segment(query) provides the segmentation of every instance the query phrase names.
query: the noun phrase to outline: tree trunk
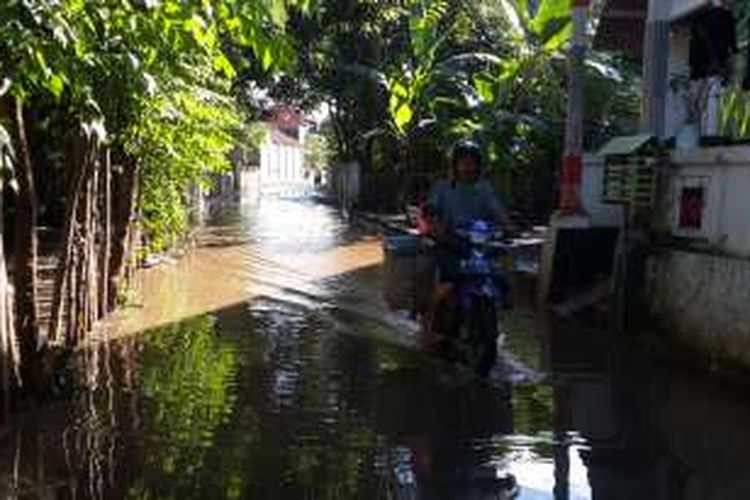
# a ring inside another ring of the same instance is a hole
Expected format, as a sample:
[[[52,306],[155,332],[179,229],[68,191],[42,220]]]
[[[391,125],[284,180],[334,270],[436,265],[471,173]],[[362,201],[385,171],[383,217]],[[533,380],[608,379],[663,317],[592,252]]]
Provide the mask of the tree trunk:
[[[67,283],[64,299],[67,303],[66,307],[67,311],[66,331],[65,340],[67,345],[74,345],[76,336],[76,322],[74,318],[78,317],[78,313],[76,296],[77,284],[77,265],[78,257],[77,239],[74,235],[71,251],[71,259],[69,268],[65,280]]]
[[[109,302],[109,292],[110,266],[112,239],[112,199],[111,184],[112,180],[111,171],[111,153],[108,148],[104,152],[102,166],[102,184],[100,190],[101,197],[100,206],[100,211],[102,227],[101,230],[99,272],[99,295],[98,299],[99,307],[99,317],[102,318],[109,312],[108,300]]]
[[[342,154],[344,160],[350,160],[349,155],[350,154],[349,147],[349,143],[347,139],[346,126],[336,103],[332,108],[331,122],[333,126],[334,134],[338,147],[338,151]]]
[[[63,248],[56,272],[50,319],[49,332],[50,338],[54,340],[58,337],[61,325],[63,305],[67,294],[75,294],[75,289],[67,288],[67,284],[73,280],[68,279],[70,273],[74,271],[74,253],[76,242],[77,221],[81,196],[86,185],[86,180],[93,163],[92,152],[92,147],[86,140],[83,144],[77,144],[73,166],[76,170],[72,177],[68,198],[68,204],[65,219]],[[74,316],[69,309],[68,319],[72,320]],[[84,138],[80,137],[79,141]]]
[[[128,258],[131,225],[134,217],[136,202],[137,178],[137,164],[133,158],[120,153],[117,158],[121,166],[118,173],[114,178],[113,189],[111,247],[111,254],[109,264],[109,278],[107,307],[110,311],[115,308],[124,286],[126,265]]]
[[[13,303],[7,273],[2,235],[4,231],[3,222],[3,184],[2,179],[0,175],[0,405],[0,414],[8,412],[10,405],[10,396],[12,388],[19,383],[18,374],[18,356],[13,317]]]
[[[86,262],[87,258],[86,243],[86,235],[85,216],[87,207],[88,181],[85,186],[82,200],[79,207],[77,226],[79,229],[76,240],[76,250],[77,260],[75,263],[76,286],[74,290],[74,298],[77,314],[71,317],[70,321],[74,326],[74,335],[73,340],[74,344],[78,344],[83,337],[86,330],[86,321],[88,317],[88,313],[86,301],[87,285]]]
[[[76,328],[76,342],[82,340],[91,327],[91,289],[92,285],[91,276],[91,262],[90,241],[92,237],[91,230],[91,218],[92,176],[88,176],[85,184],[83,197],[79,212],[79,220],[78,224],[81,229],[80,236],[78,240],[80,259],[78,265],[78,273],[79,277],[77,295],[79,314],[76,319],[77,323]]]
[[[98,160],[99,155],[96,155],[97,163],[89,180],[89,184],[87,196],[86,227],[86,238],[85,242],[87,258],[87,262],[86,269],[88,285],[86,291],[87,311],[86,334],[91,330],[99,318],[98,315],[99,308],[97,303],[99,286],[98,270],[97,239],[99,236],[99,225],[98,220],[99,216],[98,207],[99,168],[100,164]]]
[[[67,272],[68,276],[68,289],[66,294],[68,299],[67,331],[66,340],[71,346],[80,342],[92,328],[95,316],[92,298],[96,291],[97,280],[95,274],[95,225],[92,210],[97,163],[97,149],[95,143],[89,143],[87,147],[84,176],[81,182],[77,205],[73,218],[72,254]]]
[[[33,366],[39,346],[39,331],[37,307],[37,242],[36,235],[37,205],[31,157],[26,135],[23,105],[20,99],[16,98],[11,101],[14,140],[17,147],[16,177],[18,185],[18,195],[14,257],[15,263],[13,278],[15,289],[16,321],[16,329],[19,340],[22,371],[26,374],[33,370]]]

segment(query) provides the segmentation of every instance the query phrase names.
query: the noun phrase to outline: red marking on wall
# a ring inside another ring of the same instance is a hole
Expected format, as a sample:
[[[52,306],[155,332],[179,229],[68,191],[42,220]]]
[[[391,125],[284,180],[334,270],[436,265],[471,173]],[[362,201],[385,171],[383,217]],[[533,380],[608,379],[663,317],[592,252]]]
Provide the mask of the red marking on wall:
[[[680,197],[679,224],[679,228],[685,230],[699,230],[703,227],[704,187],[687,187],[682,189]]]

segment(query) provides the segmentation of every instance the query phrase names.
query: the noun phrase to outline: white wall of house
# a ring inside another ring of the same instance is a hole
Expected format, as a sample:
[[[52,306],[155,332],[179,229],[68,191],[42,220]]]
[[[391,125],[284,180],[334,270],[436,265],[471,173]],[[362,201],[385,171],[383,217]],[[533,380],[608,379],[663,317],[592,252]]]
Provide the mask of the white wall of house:
[[[275,143],[270,135],[260,149],[260,171],[259,178],[261,193],[272,195],[290,195],[303,194],[310,189],[311,180],[305,176],[304,153],[304,148],[301,143],[299,146]]]
[[[682,239],[696,250],[736,258],[750,258],[750,146],[733,146],[729,147],[701,148],[689,152],[675,151],[672,154],[665,199],[660,200],[654,214],[655,220],[665,224],[670,235]],[[586,211],[590,214],[592,225],[598,227],[616,227],[622,224],[623,212],[621,207],[601,203],[603,187],[604,169],[603,158],[589,154],[584,160],[582,199]],[[700,217],[700,228],[686,227],[682,224],[680,216],[682,208],[684,191],[698,189],[704,194]]]
[[[713,251],[732,256],[750,258],[750,147],[736,147],[704,148],[689,152],[675,152],[672,159],[673,163],[668,202],[665,206],[673,235],[693,239],[697,243],[705,242]],[[703,188],[705,194],[702,217],[703,224],[699,230],[682,230],[678,224],[682,190],[691,187]]]
[[[646,296],[652,313],[664,326],[695,347],[750,366],[750,147],[733,146],[673,153],[667,198],[661,206],[661,217],[667,221],[672,236],[684,238],[691,244],[655,251],[649,256],[646,277]],[[697,205],[701,223],[696,227],[683,227],[680,216],[684,190],[697,190],[703,192],[703,203]]]

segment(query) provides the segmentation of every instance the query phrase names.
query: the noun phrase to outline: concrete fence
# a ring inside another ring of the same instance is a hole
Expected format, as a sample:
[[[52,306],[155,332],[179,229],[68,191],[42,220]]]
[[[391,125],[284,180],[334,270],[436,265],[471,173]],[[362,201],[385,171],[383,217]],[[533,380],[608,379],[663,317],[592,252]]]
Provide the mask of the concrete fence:
[[[652,254],[648,261],[646,277],[648,302],[654,315],[665,329],[675,333],[685,342],[706,352],[713,357],[729,359],[750,366],[750,260],[688,251],[671,250]]]
[[[727,359],[750,366],[750,196],[750,148],[742,146],[697,149],[691,152],[673,152],[665,196],[660,202],[654,215],[666,228],[670,240],[665,247],[656,249],[650,254],[647,264],[645,298],[652,314],[663,328],[676,334],[678,338],[714,358]]]

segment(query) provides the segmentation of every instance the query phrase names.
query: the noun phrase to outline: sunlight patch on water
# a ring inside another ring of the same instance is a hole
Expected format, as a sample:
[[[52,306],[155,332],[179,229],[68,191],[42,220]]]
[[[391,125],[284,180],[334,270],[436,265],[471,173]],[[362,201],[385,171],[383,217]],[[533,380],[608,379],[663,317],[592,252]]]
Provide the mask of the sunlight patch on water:
[[[514,475],[520,487],[520,498],[527,500],[547,500],[551,498],[550,493],[555,490],[555,463],[551,460],[544,460],[534,454],[530,448],[522,447],[514,450],[507,459],[507,471]],[[574,446],[567,450],[569,466],[568,485],[568,499],[573,500],[588,500],[592,498],[592,494],[588,478],[588,471],[583,462],[580,453],[583,448]]]
[[[332,209],[307,203],[278,200],[264,200],[256,205],[243,205],[239,218],[230,211],[223,221],[221,215],[198,235],[196,245],[182,258],[138,273],[135,285],[136,304],[122,310],[101,326],[98,333],[107,338],[132,334],[245,302],[261,296],[268,296],[314,307],[324,307],[337,297],[345,301],[354,297],[364,303],[374,317],[388,315],[380,300],[380,289],[378,285],[354,291],[347,288],[348,284],[358,282],[352,276],[357,272],[378,267],[384,257],[379,239],[353,233]]]

